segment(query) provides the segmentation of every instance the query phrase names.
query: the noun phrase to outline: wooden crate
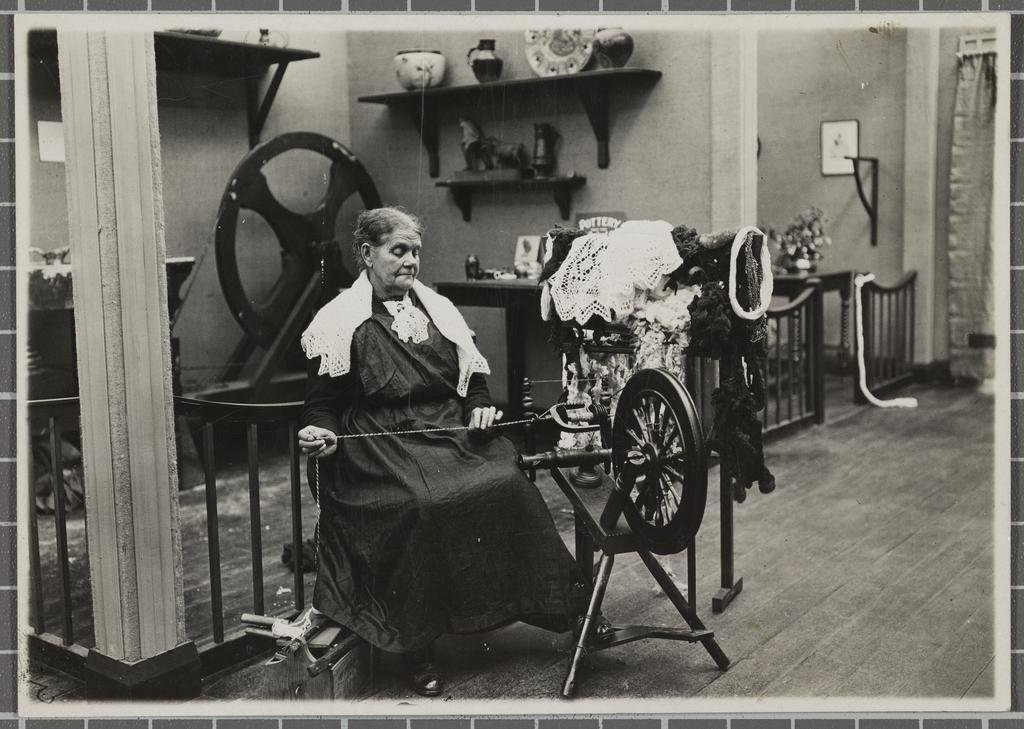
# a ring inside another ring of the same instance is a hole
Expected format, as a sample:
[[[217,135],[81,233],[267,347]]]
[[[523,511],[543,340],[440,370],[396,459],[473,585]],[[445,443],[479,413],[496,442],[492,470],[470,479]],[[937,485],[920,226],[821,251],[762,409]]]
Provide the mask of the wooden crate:
[[[264,664],[264,686],[266,696],[271,699],[302,701],[307,700],[358,699],[365,695],[371,687],[372,671],[371,651],[369,645],[358,636],[350,635],[341,640],[349,646],[337,661],[327,670],[314,677],[310,676],[307,669],[316,659],[307,649],[303,648],[288,656],[275,655]]]

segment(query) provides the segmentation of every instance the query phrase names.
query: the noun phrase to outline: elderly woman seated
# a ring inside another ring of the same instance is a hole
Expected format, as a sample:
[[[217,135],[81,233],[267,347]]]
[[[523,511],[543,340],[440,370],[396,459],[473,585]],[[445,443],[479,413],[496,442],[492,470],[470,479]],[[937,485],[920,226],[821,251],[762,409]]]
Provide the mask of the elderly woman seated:
[[[517,467],[513,446],[492,428],[503,416],[491,403],[484,375],[490,371],[461,315],[451,302],[417,281],[422,246],[420,221],[400,208],[383,208],[362,212],[355,227],[354,250],[363,271],[353,285],[321,309],[303,335],[302,344],[310,363],[310,378],[299,441],[304,452],[319,459],[320,541],[313,606],[377,647],[403,655],[407,678],[415,691],[428,697],[443,692],[442,677],[431,662],[430,646],[440,634],[485,631],[518,620],[559,632],[571,629],[586,603],[577,565],[561,541],[541,495]]]

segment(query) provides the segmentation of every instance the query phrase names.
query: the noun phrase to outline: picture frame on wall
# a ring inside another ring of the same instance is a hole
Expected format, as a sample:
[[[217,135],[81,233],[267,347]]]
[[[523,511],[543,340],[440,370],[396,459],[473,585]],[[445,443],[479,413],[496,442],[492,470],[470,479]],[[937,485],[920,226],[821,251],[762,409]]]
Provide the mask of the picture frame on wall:
[[[836,121],[823,121],[820,126],[821,134],[821,174],[825,176],[854,175],[853,163],[848,157],[859,157],[859,120],[838,120]]]

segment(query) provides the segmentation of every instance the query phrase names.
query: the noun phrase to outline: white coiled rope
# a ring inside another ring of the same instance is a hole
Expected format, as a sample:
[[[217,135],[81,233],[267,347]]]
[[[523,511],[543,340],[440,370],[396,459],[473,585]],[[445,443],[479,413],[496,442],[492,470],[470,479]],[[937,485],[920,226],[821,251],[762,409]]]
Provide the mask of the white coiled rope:
[[[735,235],[730,254],[730,271],[728,285],[728,293],[733,312],[740,318],[751,321],[756,321],[765,315],[771,303],[774,285],[770,252],[766,241],[762,243],[760,252],[762,275],[760,291],[760,301],[757,307],[749,311],[742,307],[736,297],[737,279],[737,266],[738,254],[750,233],[756,233],[763,236],[765,234],[754,226],[747,226],[740,229]]]
[[[859,274],[854,277],[855,295],[855,318],[859,385],[861,392],[867,401],[878,407],[887,408],[917,408],[918,400],[912,397],[900,397],[884,401],[877,398],[868,390],[866,380],[866,369],[864,357],[864,344],[862,290],[865,284],[875,279],[874,274]]]

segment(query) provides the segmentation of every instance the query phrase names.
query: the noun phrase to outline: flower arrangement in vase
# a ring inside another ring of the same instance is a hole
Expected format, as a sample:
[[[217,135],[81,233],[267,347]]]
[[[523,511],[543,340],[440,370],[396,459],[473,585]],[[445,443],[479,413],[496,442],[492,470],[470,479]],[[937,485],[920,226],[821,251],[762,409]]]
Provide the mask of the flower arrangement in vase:
[[[817,268],[817,262],[823,259],[822,249],[832,244],[831,238],[825,235],[824,228],[825,217],[823,212],[814,206],[798,214],[780,235],[774,229],[768,228],[768,237],[780,251],[776,264],[789,273],[814,272]]]

